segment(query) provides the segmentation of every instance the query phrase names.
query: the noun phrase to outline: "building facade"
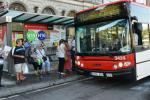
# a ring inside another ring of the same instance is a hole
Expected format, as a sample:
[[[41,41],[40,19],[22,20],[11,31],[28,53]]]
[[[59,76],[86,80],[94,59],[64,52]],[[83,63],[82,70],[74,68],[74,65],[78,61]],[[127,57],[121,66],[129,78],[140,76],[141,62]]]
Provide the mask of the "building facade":
[[[94,6],[100,3],[101,0],[97,0],[93,2],[91,1],[93,0],[0,0],[0,3],[4,5],[6,7],[8,7],[8,9],[13,10],[29,12],[34,13],[53,14],[52,15],[70,16],[71,16],[75,15],[73,14],[79,11],[87,8],[90,7]]]
[[[68,16],[74,16],[75,13],[80,11],[81,10],[91,7],[101,4],[117,1],[120,1],[118,0],[0,0],[0,5],[3,6],[4,6],[11,10],[26,11],[24,12],[38,13],[49,14],[53,15]],[[150,5],[150,0],[132,0],[130,1],[138,2],[143,4]]]

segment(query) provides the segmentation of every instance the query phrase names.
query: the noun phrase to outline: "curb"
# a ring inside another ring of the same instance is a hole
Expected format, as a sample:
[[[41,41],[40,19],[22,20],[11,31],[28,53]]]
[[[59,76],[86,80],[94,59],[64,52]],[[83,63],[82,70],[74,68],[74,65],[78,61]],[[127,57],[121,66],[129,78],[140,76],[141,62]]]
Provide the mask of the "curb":
[[[52,80],[48,82],[43,82],[32,84],[27,85],[23,86],[15,86],[10,88],[6,88],[6,87],[0,89],[0,99],[5,97],[17,94],[20,94],[26,92],[35,90],[44,88],[57,85],[69,82],[79,80],[84,78],[79,75],[75,75],[77,76],[74,76],[62,79]]]

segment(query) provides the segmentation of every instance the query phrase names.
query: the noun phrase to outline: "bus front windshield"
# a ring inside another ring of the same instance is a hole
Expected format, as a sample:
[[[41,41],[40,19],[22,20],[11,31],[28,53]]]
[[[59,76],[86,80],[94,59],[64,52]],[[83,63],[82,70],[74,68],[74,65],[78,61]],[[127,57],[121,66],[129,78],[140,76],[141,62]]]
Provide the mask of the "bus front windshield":
[[[76,27],[76,33],[77,49],[77,53],[95,54],[104,54],[121,53],[126,53],[131,51],[131,41],[129,31],[129,23],[127,19],[117,19],[119,20],[115,20],[104,22],[88,25],[87,25]]]

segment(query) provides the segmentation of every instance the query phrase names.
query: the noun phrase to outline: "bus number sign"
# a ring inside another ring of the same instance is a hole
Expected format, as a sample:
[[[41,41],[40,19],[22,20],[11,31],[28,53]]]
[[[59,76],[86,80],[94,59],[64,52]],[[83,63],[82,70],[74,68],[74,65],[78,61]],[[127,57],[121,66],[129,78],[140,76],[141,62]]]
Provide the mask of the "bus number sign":
[[[121,9],[121,5],[119,4],[115,4],[117,5],[111,5],[99,7],[95,9],[93,9],[89,11],[84,12],[78,15],[77,17],[77,21],[80,22],[85,22],[91,20],[93,20],[99,18],[107,17],[115,15],[121,14],[121,10],[124,8]]]
[[[117,60],[126,60],[126,57],[124,56],[115,56],[114,59]]]

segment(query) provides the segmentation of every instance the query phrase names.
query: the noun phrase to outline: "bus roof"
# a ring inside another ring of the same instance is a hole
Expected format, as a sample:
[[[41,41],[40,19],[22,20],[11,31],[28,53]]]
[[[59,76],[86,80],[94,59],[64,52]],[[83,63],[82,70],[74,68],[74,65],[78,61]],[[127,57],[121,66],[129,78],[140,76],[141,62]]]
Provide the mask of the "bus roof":
[[[102,6],[107,6],[108,5],[115,4],[123,2],[132,2],[137,5],[145,7],[149,7],[145,5],[140,3],[134,2],[130,0],[119,0],[121,1],[112,2],[104,4],[103,4],[93,7],[83,10],[82,10],[76,14],[80,14],[80,13],[88,11]]]

